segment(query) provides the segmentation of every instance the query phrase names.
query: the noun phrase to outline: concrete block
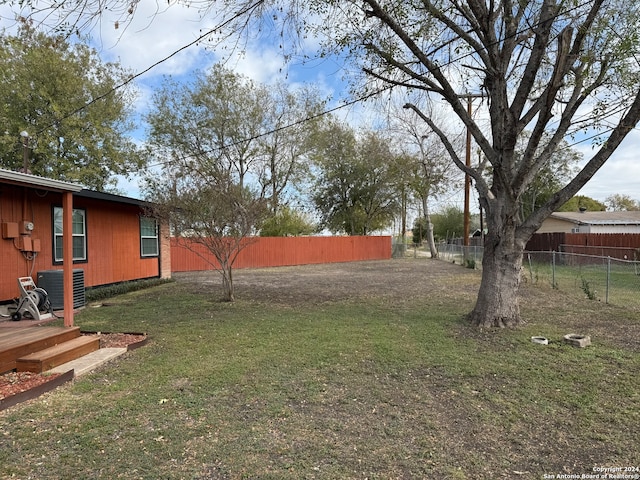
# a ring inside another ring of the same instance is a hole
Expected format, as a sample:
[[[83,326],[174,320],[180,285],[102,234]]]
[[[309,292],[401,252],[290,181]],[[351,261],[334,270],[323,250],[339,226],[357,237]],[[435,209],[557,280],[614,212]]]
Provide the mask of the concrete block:
[[[590,345],[591,343],[590,337],[585,335],[572,334],[568,334],[563,337],[565,343],[567,343],[576,347],[583,348]]]

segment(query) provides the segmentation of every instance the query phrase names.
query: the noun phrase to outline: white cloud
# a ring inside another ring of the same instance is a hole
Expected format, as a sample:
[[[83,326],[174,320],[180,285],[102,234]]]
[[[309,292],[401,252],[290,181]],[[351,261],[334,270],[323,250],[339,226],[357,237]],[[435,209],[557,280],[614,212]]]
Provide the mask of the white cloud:
[[[630,132],[628,136],[605,164],[582,189],[578,194],[588,196],[603,202],[609,195],[616,194],[627,195],[633,199],[640,200],[640,163],[638,159],[640,148],[640,133],[637,129]],[[581,148],[586,161],[598,150],[587,145]]]
[[[184,48],[209,29],[208,21],[200,21],[197,10],[175,5],[163,12],[155,12],[153,2],[141,2],[131,23],[116,29],[113,23],[105,19],[100,30],[93,32],[93,42],[104,60],[117,60],[122,65],[138,73],[161,61],[158,65],[144,76],[182,75],[213,61],[213,55],[205,50],[205,45],[200,43]],[[175,53],[175,55],[165,61],[161,60]]]
[[[259,83],[270,84],[280,79],[286,79],[286,72],[284,69],[284,60],[281,53],[268,46],[261,47],[257,45],[253,45],[242,53],[235,55],[230,59],[225,62],[225,66],[234,71]]]
[[[92,32],[95,46],[104,60],[117,61],[137,74],[189,44],[218,23],[220,19],[210,12],[201,20],[197,9],[173,5],[163,12],[156,12],[157,2],[138,2],[135,16],[132,24],[115,29],[113,20],[104,19],[100,30],[96,29]],[[259,82],[270,83],[279,77],[294,85],[298,85],[311,82],[319,86],[320,90],[333,99],[331,107],[337,106],[348,97],[346,83],[343,79],[345,68],[340,59],[317,59],[304,63],[293,61],[288,65],[284,65],[282,52],[276,42],[264,37],[248,43],[242,56],[235,56],[227,62],[226,66]],[[637,159],[640,148],[640,132],[634,130],[608,161],[579,193],[601,200],[614,193],[625,194],[640,200],[640,163]],[[150,98],[163,75],[171,75],[177,78],[187,78],[191,72],[208,67],[222,58],[220,53],[230,52],[230,48],[215,51],[204,42],[184,49],[139,78],[136,82],[140,95],[134,107],[139,112],[144,112],[150,102]],[[344,120],[366,125],[371,123],[371,101],[340,110],[335,114]],[[13,15],[4,3],[0,8],[0,27],[11,28]],[[319,44],[317,38],[306,38],[303,47],[308,52],[315,51]],[[580,145],[575,148],[583,151],[587,160],[594,152],[589,145]],[[478,118],[484,116],[481,108],[475,106]]]

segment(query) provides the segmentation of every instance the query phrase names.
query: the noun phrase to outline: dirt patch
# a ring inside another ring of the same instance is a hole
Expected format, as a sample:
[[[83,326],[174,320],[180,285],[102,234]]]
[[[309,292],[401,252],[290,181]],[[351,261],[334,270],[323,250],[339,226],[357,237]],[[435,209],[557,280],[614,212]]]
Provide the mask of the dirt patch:
[[[468,312],[474,305],[482,272],[443,261],[406,258],[399,259],[270,268],[234,270],[234,285],[237,299],[268,303],[295,308],[341,301],[374,301],[400,307],[405,304],[416,305],[417,299],[424,299],[426,307],[448,303],[453,299],[460,306],[468,305]],[[589,334],[594,339],[605,340],[611,344],[634,351],[640,351],[640,337],[635,334],[640,324],[637,314],[623,306],[614,306],[587,299],[580,295],[551,288],[547,285],[524,282],[520,287],[519,300],[523,319],[528,323],[547,322],[551,316],[557,323],[565,326],[568,333]],[[221,276],[215,271],[176,273],[173,277],[186,289],[195,293],[216,292],[222,297]],[[464,336],[485,336],[486,332],[464,327]]]
[[[457,287],[456,294],[462,300],[471,301],[476,295],[480,277],[479,272],[445,262],[413,259],[401,260],[396,259],[385,261],[369,261],[243,270],[233,270],[236,299],[248,299],[259,302],[267,302],[295,307],[307,304],[317,305],[330,302],[374,298],[384,301],[403,302],[408,299],[444,294],[451,291],[451,278]],[[195,292],[221,290],[221,276],[215,271],[176,273],[174,279],[186,284]]]

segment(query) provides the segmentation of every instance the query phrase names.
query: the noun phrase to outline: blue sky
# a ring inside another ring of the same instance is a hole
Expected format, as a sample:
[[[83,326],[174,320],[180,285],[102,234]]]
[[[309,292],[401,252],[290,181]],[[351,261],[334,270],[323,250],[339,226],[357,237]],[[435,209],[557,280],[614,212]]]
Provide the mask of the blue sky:
[[[176,6],[154,17],[152,11],[143,11],[147,2],[140,2],[134,21],[126,30],[115,30],[112,24],[102,24],[99,49],[104,59],[110,60],[117,59],[125,66],[137,73],[192,41],[215,24],[216,19],[200,20],[196,11]],[[636,128],[604,166],[579,193],[603,201],[609,195],[620,192],[640,201],[640,162],[637,157],[640,150],[640,132]],[[191,47],[141,77],[137,83],[141,94],[138,109],[143,111],[153,89],[165,74],[186,78],[195,70],[206,68],[222,58],[202,44]],[[324,94],[334,99],[333,107],[348,98],[346,82],[342,79],[345,73],[342,66],[335,58],[302,65],[294,62],[285,69],[287,81],[292,84],[311,82],[318,86]],[[262,39],[249,45],[244,56],[230,58],[227,66],[259,82],[270,83],[283,76],[281,52],[277,46]],[[358,123],[367,123],[365,119],[374,114],[368,114],[365,107],[349,107],[337,114],[346,120]],[[594,152],[590,143],[586,142],[574,147],[588,159]],[[460,202],[460,192],[455,191],[442,197],[441,202]],[[316,45],[310,44],[309,49],[313,49]]]
[[[138,97],[135,107],[136,112],[141,115],[147,110],[153,91],[161,84],[163,77],[169,75],[175,80],[188,80],[195,71],[205,70],[215,63],[224,60],[227,67],[257,82],[269,84],[283,79],[293,87],[312,82],[319,90],[321,96],[332,99],[328,108],[333,108],[347,100],[347,85],[344,79],[344,70],[336,59],[317,60],[304,64],[295,60],[283,67],[283,54],[278,45],[263,39],[251,39],[241,54],[233,54],[229,57],[229,49],[218,48],[214,50],[204,41],[181,51],[135,80]],[[92,35],[92,43],[104,61],[117,61],[123,66],[135,73],[141,72],[189,44],[216,25],[217,19],[200,20],[198,11],[174,5],[166,12],[154,16],[154,11],[144,9],[153,7],[151,3],[140,2],[133,22],[125,28],[114,29],[112,22],[105,21]],[[354,106],[339,110],[336,115],[346,121],[360,121],[365,114],[363,108]],[[139,193],[136,183],[123,180],[118,187],[135,198]],[[135,135],[143,138],[144,132],[142,127]],[[312,49],[316,47],[311,41],[307,48]]]
[[[93,45],[105,61],[116,61],[133,72],[140,72],[182,48],[216,25],[219,20],[210,15],[203,21],[196,10],[174,5],[166,11],[156,14],[154,2],[139,2],[133,22],[115,29],[114,20],[106,17],[92,32]],[[321,89],[322,94],[334,99],[329,107],[335,107],[348,98],[347,85],[343,78],[346,72],[338,59],[329,59],[302,64],[293,62],[283,69],[282,53],[276,44],[263,38],[251,40],[242,56],[235,55],[227,60],[226,66],[256,81],[267,84],[282,78],[293,85],[311,82]],[[618,193],[640,200],[640,162],[637,155],[640,150],[640,131],[635,129],[607,163],[579,193],[603,201],[609,194]],[[194,71],[204,69],[223,58],[204,43],[199,43],[182,51],[138,78],[135,82],[139,95],[134,109],[140,114],[145,113],[154,89],[159,85],[164,75],[170,75],[179,80],[188,78]],[[375,115],[367,105],[345,108],[335,114],[351,123],[368,124]],[[120,186],[128,195],[136,197],[140,195],[136,182],[123,181]],[[449,195],[444,195],[439,203],[461,203],[461,191],[454,191]],[[594,153],[589,142],[574,146],[588,158]],[[316,46],[310,38],[307,48],[312,51]],[[142,129],[135,135],[141,135]]]

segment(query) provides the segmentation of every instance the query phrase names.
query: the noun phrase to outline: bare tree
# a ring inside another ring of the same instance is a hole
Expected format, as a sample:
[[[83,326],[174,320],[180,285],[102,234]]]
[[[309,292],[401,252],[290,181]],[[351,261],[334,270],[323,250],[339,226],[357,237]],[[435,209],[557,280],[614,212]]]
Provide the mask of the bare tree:
[[[327,15],[341,15],[346,21],[329,21],[324,25],[339,25],[348,32],[337,29],[330,32],[338,45],[348,44],[358,57],[365,73],[380,84],[425,91],[446,103],[469,131],[485,158],[481,165],[469,166],[461,159],[444,130],[423,112],[420,105],[407,104],[439,137],[456,165],[473,179],[486,215],[487,227],[481,284],[476,304],[468,319],[474,324],[483,327],[517,326],[522,320],[517,299],[523,251],[528,240],[548,215],[574,195],[608,159],[640,118],[640,74],[634,55],[638,47],[634,34],[639,25],[638,5],[620,1],[593,1],[577,4],[551,0],[529,2],[441,1],[405,2],[365,0],[325,11]],[[593,155],[573,178],[526,218],[520,216],[520,200],[540,170],[547,164],[563,139],[585,129],[600,136]],[[483,94],[488,110],[488,131],[484,130],[469,112],[470,98]],[[531,131],[522,157],[516,154],[516,146],[526,129]],[[610,27],[612,17],[617,18],[615,33]],[[483,174],[488,166],[492,176],[487,180]]]
[[[235,301],[235,292],[233,282],[233,266],[240,252],[256,240],[257,227],[263,220],[267,211],[266,203],[247,187],[243,187],[227,178],[202,177],[195,172],[186,174],[177,170],[170,180],[170,187],[157,176],[148,177],[147,196],[152,202],[154,215],[167,221],[178,244],[200,256],[215,270],[221,274],[225,301]]]
[[[409,186],[419,202],[427,230],[425,234],[432,259],[438,259],[438,251],[435,244],[429,203],[449,189],[460,176],[460,172],[456,169],[451,167],[449,156],[439,140],[424,123],[413,115],[408,115],[404,112],[396,112],[392,119],[392,127],[403,146],[412,161],[405,165],[409,173]],[[452,144],[460,146],[454,135],[450,135]]]
[[[213,268],[221,273],[225,300],[234,301],[232,267],[240,251],[250,244],[266,214],[266,201],[244,181],[252,166],[261,158],[257,140],[262,133],[264,114],[261,100],[265,95],[262,87],[255,86],[239,76],[220,67],[215,67],[210,73],[196,77],[192,85],[177,85],[168,81],[154,96],[152,109],[148,116],[150,126],[149,145],[154,155],[160,160],[162,170],[150,172],[146,180],[146,196],[155,205],[154,214],[168,221],[179,243],[208,261]]]
[[[259,138],[261,158],[257,165],[257,177],[263,197],[268,199],[270,209],[273,215],[278,214],[281,207],[287,205],[287,193],[291,193],[296,185],[304,181],[309,175],[309,162],[307,156],[311,147],[308,140],[312,127],[311,123],[325,107],[317,91],[308,86],[298,90],[291,90],[286,84],[279,82],[266,91],[262,99],[265,112],[265,126],[270,133]]]

